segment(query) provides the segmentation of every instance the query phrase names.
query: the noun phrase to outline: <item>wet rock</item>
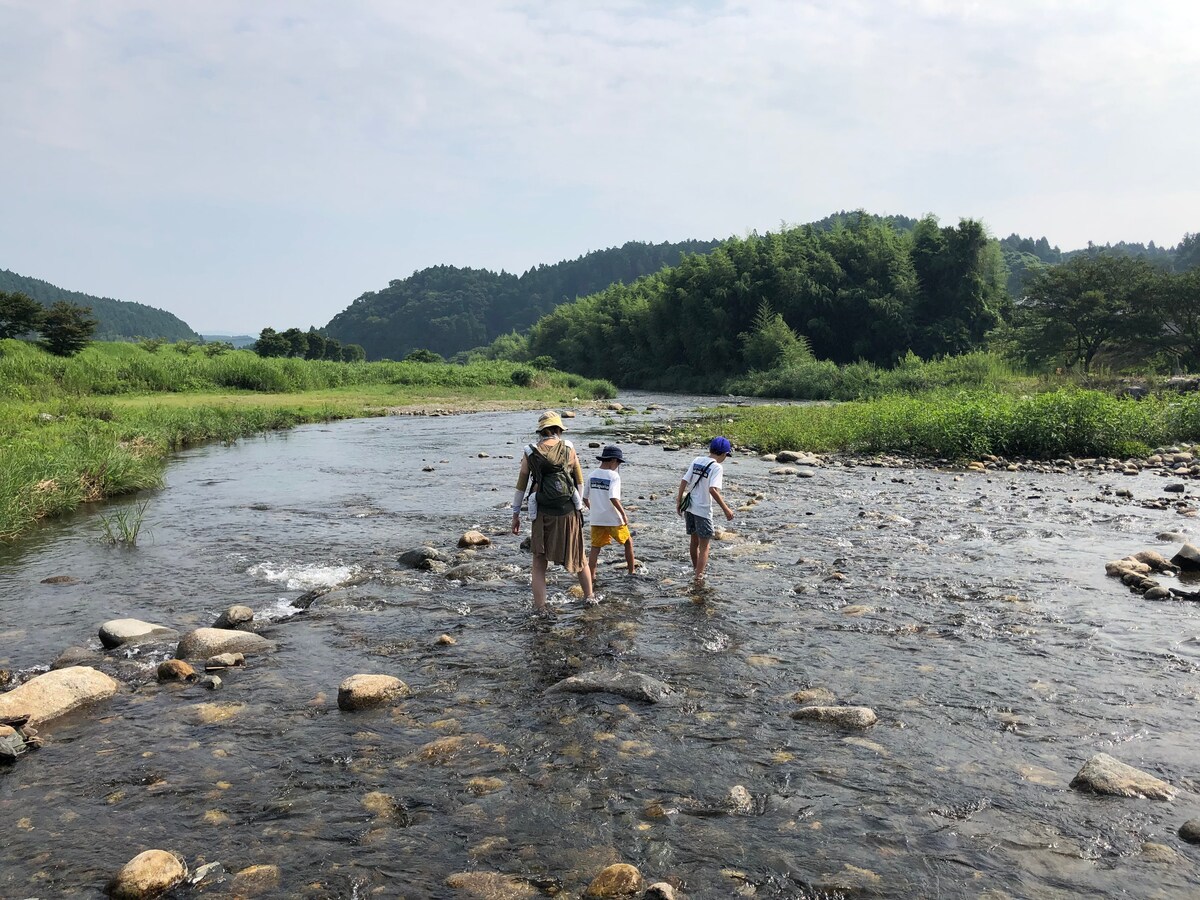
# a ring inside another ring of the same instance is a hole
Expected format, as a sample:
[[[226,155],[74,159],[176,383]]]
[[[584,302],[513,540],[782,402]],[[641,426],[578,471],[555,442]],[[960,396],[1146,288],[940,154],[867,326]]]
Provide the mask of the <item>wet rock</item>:
[[[676,900],[676,895],[674,887],[666,882],[659,882],[649,886],[643,896],[644,900]]]
[[[803,458],[805,455],[795,451],[783,450],[775,454],[775,460],[781,463],[792,463],[797,462]]]
[[[769,474],[776,476],[795,476],[799,474],[800,470],[794,466],[780,466],[769,470]]]
[[[275,649],[274,643],[254,633],[220,628],[199,628],[185,635],[179,643],[175,658],[184,659],[205,659],[228,652],[238,652],[248,655],[271,652]]]
[[[99,630],[99,638],[104,648],[113,649],[127,644],[155,640],[165,640],[177,638],[179,633],[169,628],[135,619],[116,619],[103,623]]]
[[[1186,842],[1193,844],[1200,844],[1200,818],[1193,818],[1185,822],[1180,828],[1178,832],[1179,837]]]
[[[237,872],[234,877],[232,886],[234,894],[240,897],[252,897],[274,892],[278,889],[281,879],[281,871],[277,865],[260,864],[247,867]]]
[[[345,711],[356,711],[386,704],[397,698],[409,694],[409,689],[404,682],[393,676],[378,674],[356,674],[345,679],[338,688],[338,707]]]
[[[1181,860],[1180,855],[1172,848],[1164,844],[1153,842],[1145,842],[1141,848],[1142,859],[1148,862],[1171,865],[1178,864]]]
[[[182,856],[176,852],[156,849],[151,849],[140,853],[124,865],[109,884],[108,891],[113,900],[140,900],[159,896],[179,884],[187,877],[188,869]]]
[[[450,875],[446,880],[447,886],[479,900],[525,900],[539,896],[540,892],[526,881],[517,877],[494,872],[464,872]]]
[[[181,659],[171,659],[163,662],[157,667],[156,674],[157,678],[160,682],[175,681],[185,681],[192,682],[200,678],[191,665]]]
[[[617,863],[607,867],[599,873],[584,892],[584,898],[627,898],[637,896],[641,892],[643,881],[639,870],[634,866],[624,863]]]
[[[69,585],[79,583],[79,579],[69,575],[59,575],[57,576],[51,576],[41,580],[41,584],[54,585]]]
[[[754,807],[754,802],[749,790],[742,785],[735,785],[729,792],[724,803],[725,807],[733,812],[738,813],[747,814],[753,811]]]
[[[1174,573],[1178,571],[1178,566],[1169,561],[1161,554],[1153,550],[1144,550],[1132,555],[1132,559],[1149,566],[1153,571],[1157,572]]]
[[[1165,492],[1174,493],[1184,493],[1186,489],[1184,484],[1180,483],[1171,483],[1166,485],[1161,489]]]
[[[403,551],[399,556],[397,562],[401,565],[424,570],[429,570],[433,562],[450,563],[450,557],[442,551],[435,548],[422,546]]]
[[[760,454],[759,458],[761,461],[768,462],[774,462],[778,461],[782,462],[782,460],[779,460],[777,454],[770,453]]]
[[[469,530],[460,537],[458,544],[458,548],[469,548],[489,546],[492,543],[490,538],[476,530]]]
[[[0,724],[0,763],[10,764],[27,751],[24,737],[16,728],[5,724]]]
[[[492,581],[501,580],[493,564],[485,562],[467,562],[451,567],[444,573],[444,577],[450,580],[456,580],[465,582]]]
[[[117,693],[119,685],[113,678],[91,667],[75,666],[52,671],[39,675],[0,696],[0,717],[27,715],[30,724],[35,725],[61,716],[87,704],[110,698]]]
[[[1183,571],[1200,571],[1200,549],[1189,543],[1185,543],[1175,555],[1169,561]]]
[[[566,418],[576,418],[576,413],[572,410],[564,410],[560,412],[560,416],[565,419]]]
[[[796,473],[797,477],[803,479],[811,478],[815,477],[816,472],[812,468],[802,467]]]
[[[105,657],[101,654],[89,649],[76,647],[70,647],[63,651],[50,667],[53,670],[84,665],[90,666],[105,661]]]
[[[1168,783],[1119,761],[1103,752],[1088,760],[1070,783],[1071,787],[1108,795],[1166,800],[1172,800],[1176,792]]]
[[[205,662],[205,667],[206,671],[218,671],[229,668],[245,665],[245,657],[243,653],[222,653],[209,658]]]
[[[217,629],[250,630],[253,626],[254,611],[250,608],[242,605],[234,605],[225,610],[210,627]]]
[[[671,687],[665,683],[644,674],[632,672],[606,672],[602,671],[582,674],[566,678],[547,689],[546,693],[610,693],[629,698],[654,703],[661,702],[671,695],[672,691]]]
[[[796,720],[805,720],[822,722],[848,728],[867,728],[876,723],[877,717],[874,711],[870,708],[858,706],[807,706],[792,712],[791,717]]]
[[[319,586],[308,591],[290,601],[290,606],[297,609],[306,610],[317,600],[333,591],[333,586]]]
[[[448,634],[442,634],[436,639],[435,643],[440,646],[453,646],[457,644],[457,640]]]
[[[1169,599],[1171,595],[1171,591],[1167,588],[1160,585],[1157,585],[1146,590],[1143,596],[1146,600],[1155,601],[1160,601]]]
[[[803,689],[792,695],[792,700],[801,704],[810,704],[827,705],[836,702],[836,697],[832,692],[825,688],[813,688]]]
[[[213,675],[206,675],[200,679],[199,684],[203,687],[209,690],[217,690],[222,686],[223,682],[219,676]]]
[[[1129,574],[1144,575],[1148,574],[1152,571],[1151,567],[1130,557],[1105,563],[1106,574],[1112,577],[1123,577]]]

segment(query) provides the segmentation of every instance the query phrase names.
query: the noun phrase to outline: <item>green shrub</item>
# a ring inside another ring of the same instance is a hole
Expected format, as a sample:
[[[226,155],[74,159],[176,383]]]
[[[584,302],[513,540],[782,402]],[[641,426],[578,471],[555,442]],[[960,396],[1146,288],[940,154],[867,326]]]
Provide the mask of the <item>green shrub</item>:
[[[528,387],[532,385],[534,381],[535,375],[532,370],[524,368],[517,368],[511,372],[511,379],[514,384],[521,387]]]

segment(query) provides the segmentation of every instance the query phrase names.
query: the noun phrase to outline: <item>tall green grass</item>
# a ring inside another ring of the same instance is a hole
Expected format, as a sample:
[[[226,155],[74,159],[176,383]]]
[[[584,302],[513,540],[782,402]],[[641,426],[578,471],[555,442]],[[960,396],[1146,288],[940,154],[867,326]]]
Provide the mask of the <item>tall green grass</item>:
[[[932,393],[920,396],[895,396],[828,406],[731,408],[717,411],[721,425],[703,425],[708,431],[717,426],[737,443],[772,452],[784,449],[802,449],[817,452],[842,451],[866,453],[895,452],[922,458],[972,459],[988,454],[1036,459],[1144,456],[1154,447],[1180,441],[1200,439],[1200,395],[1151,397],[1141,400],[1121,399],[1102,392],[1067,388],[1031,395],[985,392]]]

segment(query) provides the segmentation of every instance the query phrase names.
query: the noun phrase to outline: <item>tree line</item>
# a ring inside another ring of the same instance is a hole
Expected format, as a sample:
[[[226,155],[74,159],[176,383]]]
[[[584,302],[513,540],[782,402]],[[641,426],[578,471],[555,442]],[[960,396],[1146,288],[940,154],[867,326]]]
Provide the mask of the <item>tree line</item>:
[[[295,327],[280,331],[267,327],[261,331],[252,348],[260,357],[282,357],[347,362],[364,361],[367,354],[362,346],[355,344],[342,344],[339,340],[327,336],[311,327],[307,332]]]
[[[74,356],[90,343],[98,321],[93,317],[91,308],[63,300],[56,301],[47,308],[23,293],[0,291],[0,338],[31,338],[36,335],[40,337],[38,342],[50,353],[65,357]]]

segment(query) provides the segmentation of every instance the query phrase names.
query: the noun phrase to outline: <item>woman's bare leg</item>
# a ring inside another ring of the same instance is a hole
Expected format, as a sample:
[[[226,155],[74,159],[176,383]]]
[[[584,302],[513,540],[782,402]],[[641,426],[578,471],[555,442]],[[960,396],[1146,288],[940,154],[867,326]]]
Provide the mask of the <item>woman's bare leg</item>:
[[[537,555],[533,557],[532,570],[533,609],[538,612],[546,611],[546,575],[548,563],[546,555]]]

